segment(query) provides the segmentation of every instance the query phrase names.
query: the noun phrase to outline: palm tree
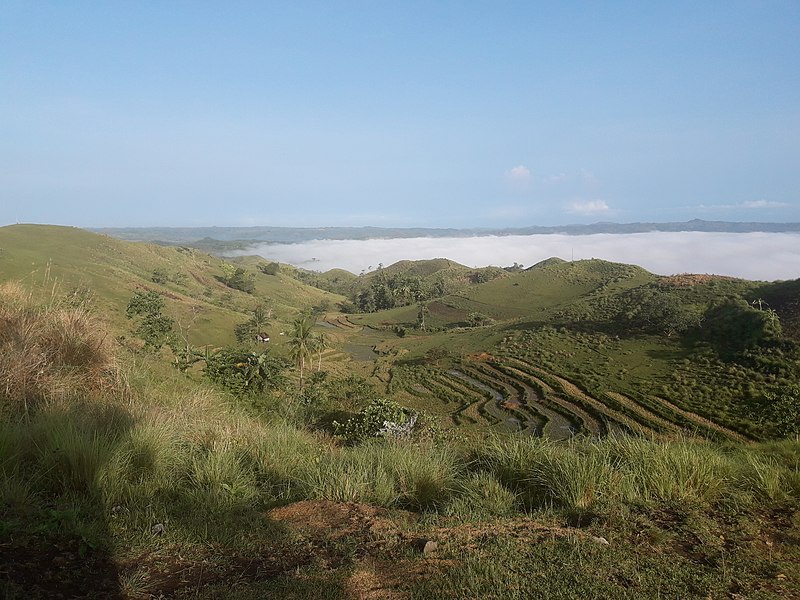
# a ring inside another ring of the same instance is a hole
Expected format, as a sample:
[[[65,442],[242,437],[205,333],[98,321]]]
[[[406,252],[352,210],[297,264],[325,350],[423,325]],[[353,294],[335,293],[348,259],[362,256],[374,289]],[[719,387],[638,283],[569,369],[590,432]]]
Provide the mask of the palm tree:
[[[314,344],[314,340],[311,331],[313,324],[312,320],[305,314],[293,322],[293,330],[291,338],[289,340],[289,345],[291,356],[300,369],[300,387],[302,390],[303,384],[303,376],[306,360],[310,359]]]
[[[325,337],[324,333],[320,333],[313,338],[313,349],[318,352],[318,371],[322,370],[321,369],[322,354],[324,350],[328,348],[327,338]]]

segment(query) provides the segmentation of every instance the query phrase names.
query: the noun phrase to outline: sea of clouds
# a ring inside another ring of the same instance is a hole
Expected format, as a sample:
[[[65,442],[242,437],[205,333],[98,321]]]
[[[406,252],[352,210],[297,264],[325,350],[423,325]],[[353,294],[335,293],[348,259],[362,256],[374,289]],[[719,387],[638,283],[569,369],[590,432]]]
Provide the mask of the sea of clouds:
[[[421,238],[352,240],[319,240],[290,244],[260,244],[235,254],[256,254],[268,259],[316,271],[341,268],[357,274],[377,268],[380,263],[386,266],[403,259],[414,260],[437,258],[447,258],[471,267],[512,265],[515,261],[527,267],[547,258],[556,256],[566,260],[594,258],[639,265],[656,274],[703,273],[733,276],[753,280],[783,280],[800,278],[800,233],[717,233],[695,232],[651,232],[632,234],[598,234],[578,236],[554,234],[518,236],[481,236],[461,238]]]

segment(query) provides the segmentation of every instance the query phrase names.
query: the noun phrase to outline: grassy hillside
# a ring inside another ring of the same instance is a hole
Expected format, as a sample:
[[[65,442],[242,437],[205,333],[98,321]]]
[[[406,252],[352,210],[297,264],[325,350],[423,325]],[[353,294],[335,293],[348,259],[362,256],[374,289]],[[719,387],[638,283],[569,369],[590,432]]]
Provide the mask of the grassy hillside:
[[[703,276],[657,277],[636,267],[597,261],[548,261],[423,303],[425,327],[419,326],[419,304],[359,316],[331,310],[344,298],[304,285],[290,271],[250,256],[230,264],[194,250],[127,243],[69,228],[16,226],[0,230],[0,591],[6,598],[329,598],[334,600],[476,598],[800,598],[800,459],[797,344],[786,333],[797,298],[795,282],[769,285]],[[184,371],[173,368],[173,356],[133,344],[125,307],[135,291],[153,290],[197,345],[225,346]],[[272,309],[270,349],[234,346],[232,331],[260,302]],[[305,328],[327,340],[304,356],[302,380],[289,352]],[[397,273],[433,274],[461,267],[435,262],[400,264]],[[224,285],[241,268],[238,281],[253,282],[253,294]],[[294,319],[315,306],[314,318],[299,327]]]
[[[285,330],[292,319],[301,311],[325,301],[337,302],[339,297],[301,283],[287,275],[266,275],[252,265],[248,272],[254,279],[254,292],[250,294],[231,288],[221,281],[225,274],[225,260],[187,248],[173,248],[147,244],[126,242],[74,228],[36,225],[14,225],[0,228],[0,272],[3,280],[19,280],[38,294],[70,294],[90,297],[96,301],[105,318],[120,334],[131,327],[125,316],[125,307],[135,291],[154,290],[166,299],[166,312],[187,330],[189,341],[197,345],[232,343],[234,324],[246,320],[246,315],[257,303],[265,303],[272,308],[274,330]]]

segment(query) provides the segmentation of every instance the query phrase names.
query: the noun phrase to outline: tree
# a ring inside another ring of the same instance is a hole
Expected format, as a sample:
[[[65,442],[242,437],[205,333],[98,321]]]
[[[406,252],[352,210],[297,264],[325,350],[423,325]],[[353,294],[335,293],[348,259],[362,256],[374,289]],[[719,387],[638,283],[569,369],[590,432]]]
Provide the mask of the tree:
[[[359,311],[367,313],[377,311],[374,295],[372,288],[368,288],[359,292],[356,299],[356,305]]]
[[[653,333],[659,333],[669,337],[676,334],[680,334],[692,328],[700,325],[703,319],[702,315],[696,306],[686,304],[681,296],[674,292],[650,286],[633,289],[627,296],[627,307],[624,313],[624,318],[629,326]]]
[[[138,324],[133,333],[143,341],[145,350],[155,352],[165,345],[170,345],[174,339],[174,319],[163,315],[164,300],[155,290],[146,292],[136,292],[130,300],[126,309],[126,315],[128,319],[138,319]]]
[[[468,315],[467,321],[468,325],[472,327],[478,327],[483,325],[487,325],[493,323],[493,319],[482,313],[478,312],[473,312]]]
[[[255,307],[248,321],[239,324],[235,326],[234,331],[237,341],[241,343],[248,341],[252,341],[257,334],[263,331],[268,326],[272,310],[266,303],[261,303]]]
[[[255,277],[253,273],[248,273],[246,269],[242,267],[236,267],[226,264],[223,267],[224,276],[217,278],[223,283],[230,288],[252,294],[255,290]]]
[[[300,390],[303,386],[304,371],[306,360],[310,359],[314,346],[314,342],[311,330],[313,323],[307,315],[303,315],[293,322],[293,331],[288,343],[292,359],[300,370]]]
[[[268,275],[277,276],[280,272],[280,264],[276,262],[271,262],[266,265],[259,265],[259,270],[263,273]]]
[[[426,329],[425,318],[429,311],[425,303],[421,301],[418,306],[417,324],[418,328],[425,332]]]
[[[313,337],[313,348],[318,354],[318,365],[317,372],[321,371],[322,354],[324,350],[329,347],[326,336],[322,332]]]

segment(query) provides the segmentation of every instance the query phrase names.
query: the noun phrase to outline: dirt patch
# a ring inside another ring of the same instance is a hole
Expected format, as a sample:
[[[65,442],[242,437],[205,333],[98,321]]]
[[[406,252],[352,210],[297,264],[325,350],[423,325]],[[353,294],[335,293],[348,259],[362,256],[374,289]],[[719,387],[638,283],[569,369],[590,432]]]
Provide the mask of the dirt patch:
[[[487,352],[482,352],[480,353],[467,355],[465,358],[469,360],[488,362],[489,361],[496,361],[495,357],[491,354]]]
[[[400,530],[418,520],[418,515],[405,511],[396,511],[391,513],[386,509],[353,502],[343,503],[324,500],[302,501],[272,510],[267,514],[270,519],[283,523],[314,540],[332,540],[348,537],[373,543],[385,539],[402,537]]]
[[[357,600],[399,600],[405,598],[405,595],[392,588],[390,583],[386,579],[382,569],[378,572],[372,568],[367,567],[363,567],[355,570],[351,576],[347,579],[347,589],[351,597]]]

